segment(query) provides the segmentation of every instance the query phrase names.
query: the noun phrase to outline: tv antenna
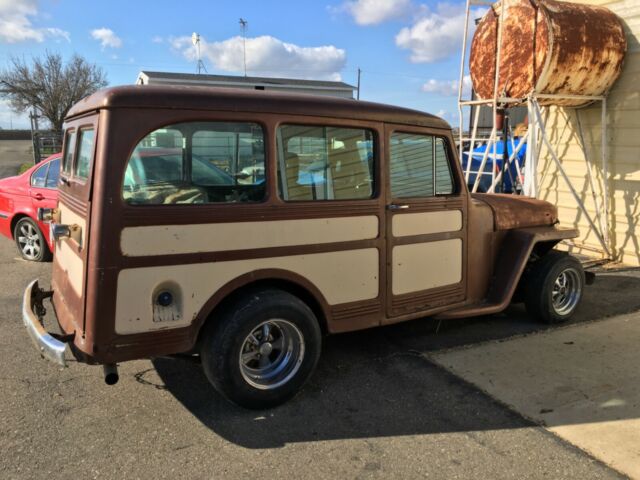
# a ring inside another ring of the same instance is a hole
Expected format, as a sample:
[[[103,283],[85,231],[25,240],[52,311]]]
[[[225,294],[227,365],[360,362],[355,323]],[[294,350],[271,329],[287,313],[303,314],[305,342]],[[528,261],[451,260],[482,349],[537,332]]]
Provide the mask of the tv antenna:
[[[244,70],[244,74],[245,78],[247,76],[246,61],[246,31],[248,23],[248,21],[240,17],[239,22],[243,39],[243,56]]]
[[[207,72],[206,68],[201,58],[200,47],[200,36],[197,32],[193,32],[191,37],[192,43],[196,48],[197,58],[197,72],[199,75],[203,69],[206,73]]]

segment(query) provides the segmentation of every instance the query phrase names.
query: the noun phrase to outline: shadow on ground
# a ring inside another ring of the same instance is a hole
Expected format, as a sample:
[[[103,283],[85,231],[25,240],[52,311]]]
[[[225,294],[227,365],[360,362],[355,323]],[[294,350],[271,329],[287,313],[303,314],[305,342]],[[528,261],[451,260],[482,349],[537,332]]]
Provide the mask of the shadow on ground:
[[[178,359],[159,358],[152,361],[162,382],[156,384],[146,379],[151,373],[142,371],[135,377],[140,381],[167,390],[206,426],[229,441],[250,448],[272,448],[289,443],[350,438],[362,438],[457,432],[470,436],[476,431],[522,428],[533,424],[499,404],[485,394],[429,361],[424,353],[485,341],[498,340],[551,328],[532,321],[520,305],[514,305],[501,315],[440,323],[430,318],[376,329],[330,337],[325,340],[322,357],[317,372],[301,393],[290,402],[276,409],[261,412],[249,411],[231,405],[218,395],[207,381],[199,365]],[[624,313],[640,310],[640,278],[637,271],[629,273],[607,273],[598,277],[595,284],[587,289],[582,305],[571,323],[589,322]]]

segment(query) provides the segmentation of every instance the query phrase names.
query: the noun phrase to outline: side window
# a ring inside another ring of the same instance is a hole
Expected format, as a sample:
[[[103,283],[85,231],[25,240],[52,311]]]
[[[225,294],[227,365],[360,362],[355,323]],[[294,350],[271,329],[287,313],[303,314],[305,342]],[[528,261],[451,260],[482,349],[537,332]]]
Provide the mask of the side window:
[[[390,151],[391,155],[390,162],[390,175],[392,198],[421,197],[433,196],[434,191],[433,174],[434,157],[432,136],[401,133],[392,133],[391,138]]]
[[[31,186],[39,188],[44,188],[46,183],[47,171],[49,167],[49,164],[46,164],[35,170],[31,177]]]
[[[436,180],[435,185],[435,191],[436,195],[443,195],[452,194],[454,191],[454,186],[451,169],[447,153],[445,142],[443,138],[437,138],[435,146],[435,176]]]
[[[279,194],[286,201],[367,199],[372,198],[375,192],[374,183],[374,167],[373,134],[372,130],[350,128],[317,126],[284,125],[278,128],[277,134]]]
[[[79,148],[74,172],[75,176],[84,179],[88,178],[89,170],[93,156],[94,147],[94,130],[90,129],[84,129],[80,131]]]
[[[427,197],[437,195],[453,194],[454,190],[454,184],[444,139],[427,135],[400,133],[392,133],[390,141],[390,172],[391,192],[393,198]]]
[[[265,179],[265,155],[263,130],[258,124],[250,123],[207,122],[187,122],[168,126],[151,132],[138,143],[130,157],[125,172],[123,186],[123,199],[130,204],[193,204],[254,202],[263,200],[266,194]]]
[[[76,142],[76,131],[67,131],[65,138],[64,153],[63,168],[63,172],[67,174],[71,174],[73,158],[75,150]]]
[[[49,163],[49,168],[45,186],[47,188],[56,189],[58,184],[60,169],[60,162],[59,158],[54,160]]]

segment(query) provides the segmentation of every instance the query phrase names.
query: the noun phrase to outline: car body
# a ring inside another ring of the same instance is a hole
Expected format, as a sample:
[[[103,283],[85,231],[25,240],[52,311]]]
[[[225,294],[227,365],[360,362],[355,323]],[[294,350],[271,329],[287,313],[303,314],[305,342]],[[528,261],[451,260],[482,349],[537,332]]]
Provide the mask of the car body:
[[[221,394],[241,405],[255,409],[276,405],[292,397],[312,374],[321,352],[321,335],[357,330],[430,316],[447,319],[501,312],[520,295],[533,315],[549,323],[570,318],[580,300],[586,277],[578,261],[552,247],[579,232],[559,227],[555,206],[540,200],[504,195],[468,194],[449,125],[438,117],[408,109],[338,98],[201,87],[131,86],[102,90],[73,106],[65,122],[65,142],[58,207],[40,214],[50,221],[56,247],[51,286],[44,291],[36,280],[25,290],[22,319],[42,355],[64,366],[68,349],[81,362],[104,365],[107,384],[117,380],[117,362],[170,354],[199,353],[207,377]],[[62,335],[47,334],[41,323],[46,298],[51,298]]]
[[[57,186],[59,175],[59,165],[61,154],[57,153],[48,157],[21,174],[16,176],[0,179],[0,234],[16,241],[21,254],[26,260],[47,259],[48,255],[39,256],[32,254],[37,235],[30,235],[34,238],[30,246],[26,243],[20,244],[17,240],[15,228],[20,219],[26,218],[31,220],[32,224],[28,224],[25,230],[36,227],[44,241],[36,248],[48,249],[48,252],[53,252],[54,246],[50,238],[49,225],[37,219],[37,208],[54,208],[57,204]]]

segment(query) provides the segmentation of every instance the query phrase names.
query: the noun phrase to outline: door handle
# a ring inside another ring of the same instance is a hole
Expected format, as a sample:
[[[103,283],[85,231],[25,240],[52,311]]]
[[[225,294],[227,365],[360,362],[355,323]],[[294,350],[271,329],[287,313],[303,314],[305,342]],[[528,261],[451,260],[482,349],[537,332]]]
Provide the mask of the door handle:
[[[34,196],[35,199],[41,201],[39,200],[44,200],[45,196],[40,193],[36,193]]]
[[[410,207],[409,205],[403,204],[391,204],[386,207],[389,210],[400,210],[409,209]]]

